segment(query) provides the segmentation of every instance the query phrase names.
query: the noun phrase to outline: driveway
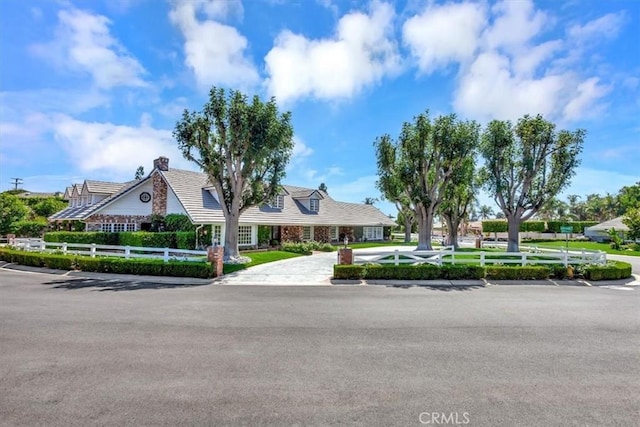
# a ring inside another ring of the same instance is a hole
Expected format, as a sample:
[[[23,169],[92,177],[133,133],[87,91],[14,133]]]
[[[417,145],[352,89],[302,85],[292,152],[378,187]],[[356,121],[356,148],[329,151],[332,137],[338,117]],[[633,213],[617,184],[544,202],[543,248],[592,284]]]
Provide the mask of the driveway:
[[[226,275],[216,283],[234,285],[294,285],[298,284],[311,285],[330,285],[330,279],[333,274],[333,267],[337,262],[337,252],[316,252],[312,255],[294,258],[260,265]],[[358,252],[375,252],[389,250],[414,250],[416,246],[394,246],[374,248],[357,249]]]

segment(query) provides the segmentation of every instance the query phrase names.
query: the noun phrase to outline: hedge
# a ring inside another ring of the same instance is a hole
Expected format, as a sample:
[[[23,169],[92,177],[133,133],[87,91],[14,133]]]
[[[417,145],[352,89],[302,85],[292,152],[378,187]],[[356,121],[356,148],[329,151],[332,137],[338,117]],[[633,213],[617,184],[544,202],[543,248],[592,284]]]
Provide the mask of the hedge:
[[[195,232],[181,231],[175,233],[176,245],[178,249],[187,249],[191,250],[195,249],[196,241],[196,236]]]
[[[169,248],[177,248],[176,239],[176,233],[172,232],[152,232],[140,231],[138,232],[125,232],[119,233],[119,245],[122,246],[150,247]]]
[[[97,257],[93,258],[86,256],[64,255],[40,252],[30,252],[12,249],[0,248],[0,260],[17,264],[55,269],[68,270],[78,269],[82,271],[92,272],[162,276],[208,278],[214,277],[214,269],[211,263],[180,261],[170,261],[166,263],[162,260],[150,259],[129,259],[109,257]]]
[[[583,272],[585,279],[594,281],[605,280],[612,280],[625,279],[631,277],[632,271],[632,267],[629,263],[618,261],[610,261],[605,265],[589,265],[585,267]]]
[[[56,232],[49,232],[44,234],[44,242],[65,243],[72,243],[89,244],[93,243],[101,245],[119,245],[119,233],[91,232],[76,232],[58,231]]]
[[[424,280],[447,279],[451,280],[466,279],[480,279],[484,277],[484,268],[479,266],[453,265],[438,266],[430,264],[391,266],[393,265],[373,265],[334,265],[334,279],[402,280]]]
[[[542,280],[550,278],[551,274],[551,270],[547,267],[541,266],[485,266],[485,276],[487,279],[500,280]]]
[[[598,222],[594,221],[547,221],[547,231],[555,233],[561,233],[560,227],[565,226],[572,226],[573,230],[573,233],[584,233],[584,229],[598,224]]]

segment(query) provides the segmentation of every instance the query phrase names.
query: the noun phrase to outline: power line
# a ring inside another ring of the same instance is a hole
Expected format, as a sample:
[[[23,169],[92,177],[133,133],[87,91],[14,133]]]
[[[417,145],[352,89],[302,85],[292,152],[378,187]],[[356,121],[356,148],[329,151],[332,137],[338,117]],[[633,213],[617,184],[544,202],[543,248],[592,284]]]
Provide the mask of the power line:
[[[11,178],[11,184],[15,185],[14,186],[14,190],[17,190],[19,185],[23,183],[23,180],[20,178]]]

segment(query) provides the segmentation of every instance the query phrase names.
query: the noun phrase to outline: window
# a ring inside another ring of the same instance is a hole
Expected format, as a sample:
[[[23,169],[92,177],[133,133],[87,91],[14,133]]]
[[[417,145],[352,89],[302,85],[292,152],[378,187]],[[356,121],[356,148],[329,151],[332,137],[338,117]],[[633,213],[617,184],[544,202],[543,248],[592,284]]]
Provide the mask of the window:
[[[102,223],[101,226],[101,232],[117,232],[132,231],[136,231],[136,223],[120,223],[116,224],[106,223]]]
[[[283,209],[284,207],[284,195],[279,195],[269,203],[270,206],[277,209]]]
[[[331,227],[331,240],[333,241],[338,240],[338,227]]]
[[[216,243],[221,246],[224,242],[222,242],[222,236],[221,229],[222,229],[221,225],[212,225],[212,243]]]
[[[310,199],[310,210],[316,212],[320,211],[319,210],[319,199]]]
[[[304,226],[306,227],[303,227],[302,239],[305,240],[311,240],[311,233],[312,227],[308,226]]]
[[[247,246],[252,244],[252,226],[239,226],[238,231],[238,244]]]
[[[383,238],[383,227],[363,227],[363,237],[367,240],[382,240]]]

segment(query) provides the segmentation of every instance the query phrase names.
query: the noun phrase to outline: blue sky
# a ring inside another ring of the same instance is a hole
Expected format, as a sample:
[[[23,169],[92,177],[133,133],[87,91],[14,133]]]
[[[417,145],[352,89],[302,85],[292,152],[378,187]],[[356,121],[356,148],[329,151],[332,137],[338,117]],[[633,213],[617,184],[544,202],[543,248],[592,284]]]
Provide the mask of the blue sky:
[[[149,173],[154,157],[168,156],[172,167],[195,169],[181,156],[170,133],[184,108],[200,110],[212,85],[241,90],[264,97],[275,96],[281,109],[292,111],[296,146],[285,183],[314,187],[324,182],[335,199],[358,202],[369,196],[378,198],[373,140],[382,133],[397,135],[402,123],[428,108],[435,115],[452,113],[484,123],[492,119],[516,119],[527,113],[543,115],[565,129],[585,128],[588,132],[580,169],[567,194],[610,193],[640,180],[640,1],[508,1],[490,2],[282,0],[107,0],[103,1],[1,0],[0,11],[0,189],[10,189],[10,178],[22,177],[25,188],[34,191],[56,191],[86,179],[124,181],[132,179],[139,164]],[[391,205],[379,204],[386,213],[395,213]]]

